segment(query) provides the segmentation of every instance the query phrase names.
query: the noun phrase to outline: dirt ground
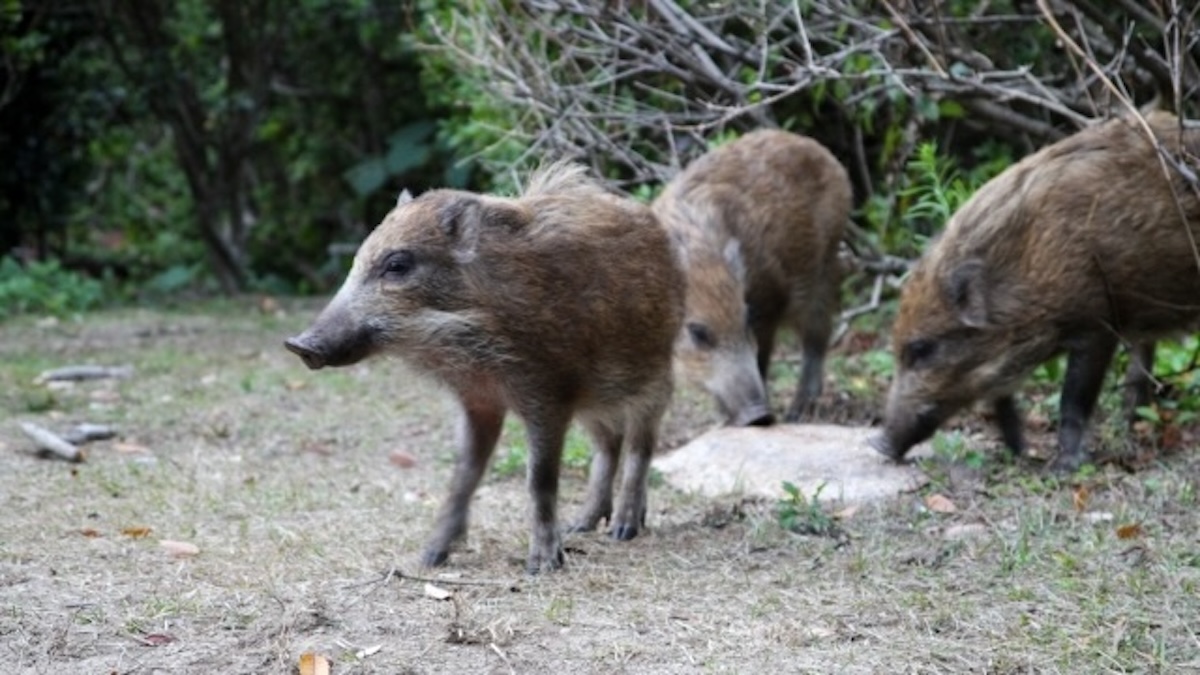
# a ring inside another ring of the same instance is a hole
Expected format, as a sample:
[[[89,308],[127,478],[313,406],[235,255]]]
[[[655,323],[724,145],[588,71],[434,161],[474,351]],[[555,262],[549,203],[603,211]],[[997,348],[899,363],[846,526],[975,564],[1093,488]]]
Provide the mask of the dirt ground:
[[[453,459],[451,409],[437,390],[390,360],[310,374],[280,343],[312,317],[316,302],[278,308],[247,299],[177,311],[124,310],[59,321],[28,318],[0,325],[0,669],[7,673],[293,673],[306,651],[328,656],[336,673],[969,673],[1200,672],[1200,544],[1195,437],[1186,434],[1183,450],[1127,470],[1111,464],[1069,482],[1048,476],[1036,462],[1007,460],[989,433],[944,434],[923,491],[876,505],[817,513],[838,518],[837,536],[798,535],[781,527],[774,502],[694,498],[653,482],[647,535],[617,543],[598,533],[568,537],[566,569],[537,577],[524,576],[527,500],[520,470],[493,470],[475,499],[469,543],[442,570],[419,570],[414,563],[444,491]],[[90,444],[81,464],[34,457],[17,424],[23,420],[61,431],[83,421],[119,426],[118,438]],[[840,353],[829,375],[829,416],[864,420],[872,407],[840,392],[879,389],[853,370],[856,354]],[[663,445],[675,446],[714,424],[706,397],[684,386],[669,416]],[[32,381],[45,369],[78,363],[132,364],[134,376],[51,389]],[[562,478],[561,514],[570,515],[583,498],[585,471],[573,466]],[[523,443],[511,425],[499,456]],[[795,378],[783,366],[775,389],[786,389]]]

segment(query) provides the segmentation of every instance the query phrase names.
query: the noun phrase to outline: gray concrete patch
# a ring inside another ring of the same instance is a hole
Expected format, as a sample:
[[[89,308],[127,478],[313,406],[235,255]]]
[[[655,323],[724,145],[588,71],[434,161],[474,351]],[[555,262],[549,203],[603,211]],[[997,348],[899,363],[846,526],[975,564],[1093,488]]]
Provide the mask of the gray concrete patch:
[[[771,427],[721,428],[708,432],[653,462],[668,484],[677,489],[709,496],[732,494],[777,498],[783,495],[781,484],[785,481],[795,484],[810,498],[823,483],[820,499],[856,503],[874,501],[913,491],[925,483],[926,477],[913,464],[899,465],[886,459],[867,445],[866,440],[875,429],[829,425],[776,425]],[[926,443],[914,448],[908,458],[926,456],[931,452]]]

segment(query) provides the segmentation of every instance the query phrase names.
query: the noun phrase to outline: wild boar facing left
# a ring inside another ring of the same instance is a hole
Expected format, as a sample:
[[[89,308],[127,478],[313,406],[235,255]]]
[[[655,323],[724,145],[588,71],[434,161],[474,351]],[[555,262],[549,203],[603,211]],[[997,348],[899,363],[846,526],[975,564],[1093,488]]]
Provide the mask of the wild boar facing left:
[[[460,402],[459,456],[447,498],[421,560],[427,566],[445,563],[452,543],[466,535],[469,503],[497,443],[506,413],[511,409],[524,421],[529,440],[528,487],[533,503],[528,571],[559,568],[564,562],[555,513],[564,434],[576,417],[594,440],[594,456],[585,504],[571,530],[591,530],[604,518],[616,539],[631,539],[644,526],[648,469],[660,422],[672,392],[672,345],[682,321],[685,282],[666,235],[648,208],[605,192],[576,165],[556,164],[534,176],[522,197],[509,199],[451,190],[434,190],[414,199],[403,198],[361,245],[344,285],[308,330],[284,343],[311,368],[348,365],[377,354],[394,354],[447,387]],[[628,447],[617,507],[613,507],[613,484],[622,447]]]

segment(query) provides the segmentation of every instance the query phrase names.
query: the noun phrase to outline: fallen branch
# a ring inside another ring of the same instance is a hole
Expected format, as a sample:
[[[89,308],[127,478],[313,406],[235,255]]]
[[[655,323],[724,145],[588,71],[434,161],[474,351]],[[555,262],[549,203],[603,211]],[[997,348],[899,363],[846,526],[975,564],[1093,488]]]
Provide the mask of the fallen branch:
[[[75,365],[63,367],[45,371],[35,378],[34,383],[39,384],[54,381],[74,381],[116,378],[127,378],[133,375],[133,367],[128,365],[122,366]]]
[[[38,449],[39,456],[51,457],[73,462],[83,462],[86,455],[75,445],[65,440],[61,437],[40,426],[26,422],[21,422],[20,427],[25,434],[34,441]]]
[[[111,439],[116,436],[117,432],[114,427],[107,425],[87,423],[81,423],[71,430],[62,435],[62,438],[69,443],[79,445],[94,441]]]

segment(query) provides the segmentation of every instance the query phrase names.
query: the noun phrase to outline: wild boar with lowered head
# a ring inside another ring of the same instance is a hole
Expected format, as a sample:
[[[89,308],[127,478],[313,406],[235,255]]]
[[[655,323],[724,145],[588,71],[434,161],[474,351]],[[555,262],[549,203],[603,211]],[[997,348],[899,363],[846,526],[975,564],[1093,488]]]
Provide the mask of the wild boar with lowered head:
[[[1114,119],[1086,129],[1030,155],[987,183],[951,218],[945,230],[920,259],[904,287],[891,338],[897,367],[888,397],[883,432],[873,440],[877,450],[899,460],[915,444],[930,436],[950,415],[977,400],[990,402],[1005,445],[1018,454],[1023,448],[1021,418],[1013,398],[1015,391],[1036,366],[1065,351],[1068,364],[1062,390],[1055,470],[1072,470],[1090,458],[1083,438],[1115,349],[1124,341],[1137,347],[1127,384],[1135,390],[1134,399],[1145,398],[1154,339],[1194,327],[1200,317],[1200,199],[1194,177],[1200,169],[1200,129],[1164,112],[1147,116],[1148,129],[1132,118]]]
[[[565,433],[575,417],[592,436],[595,451],[584,508],[572,528],[587,531],[607,519],[613,538],[632,539],[644,525],[648,467],[672,388],[672,346],[682,318],[684,280],[666,234],[648,208],[605,192],[577,166],[558,164],[537,174],[520,198],[510,199],[442,189],[401,200],[361,245],[344,285],[307,331],[285,342],[311,368],[348,365],[377,354],[393,354],[446,386],[461,404],[460,453],[446,500],[422,559],[429,567],[446,561],[451,544],[466,534],[469,503],[497,443],[506,413],[510,409],[524,421],[529,440],[528,487],[534,505],[528,565],[531,572],[556,568],[563,563],[556,513],[560,461]],[[622,449],[627,447],[619,503],[613,510],[613,484]]]
[[[682,373],[705,384],[732,425],[772,424],[773,419],[765,384],[777,330],[784,323],[794,326],[801,341],[803,362],[797,390],[785,414],[789,422],[807,415],[821,392],[824,362],[838,300],[840,275],[837,252],[851,206],[852,190],[845,169],[827,149],[810,138],[778,130],[759,130],[745,135],[698,158],[668,184],[652,206],[680,249],[688,280],[684,328],[677,342],[677,362]]]

